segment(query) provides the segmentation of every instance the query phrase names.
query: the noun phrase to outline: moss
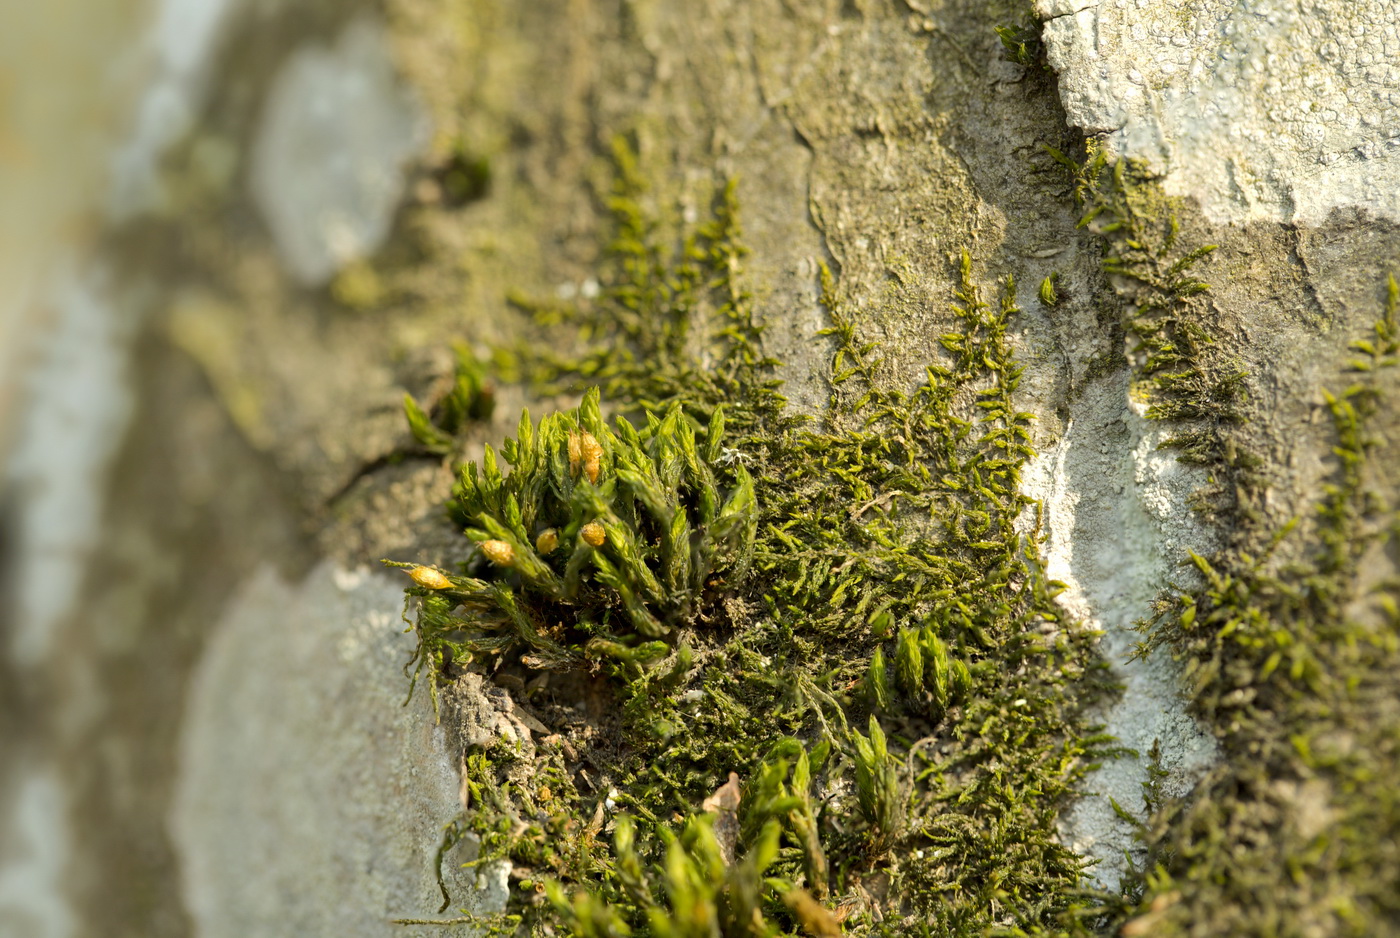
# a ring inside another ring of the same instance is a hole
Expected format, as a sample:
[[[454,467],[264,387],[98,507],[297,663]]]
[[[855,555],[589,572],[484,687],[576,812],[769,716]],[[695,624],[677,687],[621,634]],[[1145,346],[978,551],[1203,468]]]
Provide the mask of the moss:
[[[1079,709],[1098,692],[1087,636],[1059,617],[1037,556],[1033,506],[1016,494],[1015,477],[1028,452],[1012,402],[1016,375],[1004,334],[1014,306],[984,303],[968,266],[952,272],[959,323],[919,388],[900,387],[871,339],[885,310],[854,314],[829,276],[830,406],[806,424],[787,413],[752,305],[742,289],[735,189],[723,192],[711,222],[684,233],[642,211],[641,174],[624,148],[610,206],[619,223],[596,298],[566,305],[515,297],[540,326],[533,344],[497,353],[497,377],[577,399],[589,389],[637,424],[677,412],[703,437],[721,404],[727,419],[717,463],[750,469],[758,518],[747,576],[716,585],[703,614],[670,622],[665,655],[631,665],[550,671],[545,692],[518,630],[498,655],[438,659],[434,683],[489,666],[533,705],[561,715],[533,754],[499,746],[469,754],[470,806],[450,831],[482,836],[486,857],[509,855],[518,866],[512,927],[600,934],[770,933],[824,934],[836,925],[856,934],[1104,933],[1151,934],[1382,933],[1394,919],[1395,759],[1394,599],[1357,586],[1362,552],[1382,550],[1392,518],[1368,491],[1373,449],[1366,430],[1372,392],[1339,395],[1332,406],[1340,466],[1316,524],[1276,531],[1257,511],[1263,491],[1242,429],[1250,414],[1249,376],[1233,356],[1200,273],[1211,247],[1181,245],[1175,206],[1141,165],[1111,165],[1091,144],[1086,162],[1065,158],[1091,227],[1109,248],[1106,272],[1127,298],[1120,327],[1132,338],[1133,402],[1174,430],[1169,444],[1215,479],[1196,501],[1223,530],[1226,550],[1190,561],[1199,583],[1164,596],[1147,640],[1174,650],[1189,671],[1198,712],[1224,741],[1228,758],[1186,803],[1165,800],[1154,770],[1144,795],[1153,816],[1142,832],[1151,856],[1129,902],[1080,889],[1081,862],[1047,834],[1072,784],[1101,746]],[[530,599],[520,575],[471,558],[453,577],[471,577]],[[1012,62],[1039,63],[1032,34],[1017,25],[999,31]],[[623,594],[591,579],[592,607],[631,621]],[[1089,364],[1089,380],[1123,363],[1117,350]],[[563,712],[583,703],[588,719],[569,723]]]
[[[471,423],[488,419],[495,408],[495,389],[485,370],[472,351],[462,343],[455,348],[456,365],[451,388],[433,407],[431,414],[410,395],[405,394],[403,405],[410,431],[419,445],[429,453],[445,455],[454,451],[457,445],[457,438]]]
[[[1394,885],[1400,878],[1394,844],[1400,835],[1400,806],[1392,781],[1400,767],[1400,738],[1394,704],[1399,625],[1393,579],[1366,589],[1360,568],[1366,554],[1387,545],[1397,517],[1368,484],[1368,461],[1378,442],[1368,427],[1379,408],[1378,372],[1396,364],[1396,287],[1391,280],[1389,300],[1372,339],[1353,344],[1358,354],[1347,366],[1360,380],[1340,395],[1325,394],[1336,440],[1337,470],[1316,507],[1315,537],[1292,562],[1275,559],[1277,548],[1296,528],[1287,524],[1257,555],[1243,548],[1249,525],[1235,536],[1236,545],[1212,561],[1192,557],[1205,585],[1164,600],[1150,624],[1148,644],[1169,644],[1185,661],[1198,711],[1216,727],[1228,758],[1188,803],[1165,805],[1147,834],[1154,858],[1139,916],[1124,927],[1124,934],[1379,934],[1392,926],[1400,910]]]
[[[530,422],[502,450],[513,471],[503,474],[490,449],[482,465],[464,467],[451,511],[478,547],[444,589],[410,587],[420,644],[414,664],[429,669],[435,686],[472,667],[534,684],[542,671],[571,676],[550,686],[557,701],[602,700],[598,718],[542,740],[530,771],[518,771],[518,754],[478,751],[469,755],[470,809],[457,826],[482,836],[485,856],[510,856],[520,882],[514,906],[526,931],[564,924],[577,935],[848,934],[952,935],[1053,930],[1081,932],[1107,912],[1078,889],[1085,861],[1056,840],[1053,820],[1109,741],[1085,723],[1084,706],[1104,690],[1090,632],[1063,618],[1038,556],[1037,505],[1019,491],[1032,417],[1014,407],[1020,374],[1007,333],[1017,312],[1009,279],[995,304],[984,300],[966,253],[952,270],[954,328],[916,389],[902,390],[828,272],[822,271],[830,403],[814,421],[789,414],[762,345],[762,324],[739,283],[740,235],[733,182],[719,190],[713,219],[667,242],[663,226],[640,210],[642,183],[627,148],[617,149],[618,180],[609,202],[618,225],[599,297],[568,306],[517,298],[552,341],[526,343],[500,361],[539,390],[586,395],[580,408]],[[570,460],[570,437],[586,430],[601,447],[595,480]],[[603,521],[603,546],[573,545],[591,518]],[[562,548],[543,552],[538,541],[551,529]],[[620,411],[611,428],[602,420],[602,401]],[[533,885],[550,881],[547,902]]]
[[[1230,429],[1247,421],[1247,372],[1216,335],[1215,318],[1208,302],[1209,285],[1194,274],[1196,267],[1217,249],[1209,244],[1187,248],[1179,245],[1178,203],[1164,194],[1152,173],[1142,164],[1124,160],[1109,164],[1107,152],[1091,139],[1083,163],[1076,163],[1058,151],[1049,152],[1074,174],[1076,199],[1087,208],[1080,224],[1104,236],[1109,246],[1102,268],[1130,304],[1123,324],[1133,342],[1128,354],[1137,381],[1130,394],[1146,404],[1145,417],[1171,423],[1177,428],[1162,446],[1176,450],[1180,460],[1221,470],[1238,483],[1255,462],[1241,451]],[[1213,508],[1227,516],[1237,509],[1234,489],[1225,487]]]
[[[1168,644],[1184,661],[1196,710],[1215,728],[1227,757],[1188,802],[1163,805],[1146,832],[1152,859],[1138,916],[1124,926],[1124,934],[1377,934],[1386,931],[1400,913],[1394,888],[1400,869],[1394,846],[1400,834],[1400,804],[1392,784],[1400,763],[1394,696],[1399,621],[1392,579],[1368,589],[1361,581],[1362,558],[1387,544],[1398,519],[1367,483],[1368,459],[1378,442],[1367,428],[1380,400],[1375,373],[1396,363],[1396,288],[1392,279],[1389,301],[1372,339],[1356,343],[1348,369],[1362,379],[1337,396],[1324,393],[1336,438],[1337,470],[1317,506],[1313,540],[1289,563],[1276,558],[1277,548],[1297,527],[1291,523],[1275,533],[1257,554],[1243,547],[1260,526],[1244,522],[1231,547],[1212,560],[1191,556],[1204,585],[1164,599],[1149,624],[1148,645]]]
[[[1147,864],[1118,896],[1084,889],[1085,861],[1056,841],[1053,824],[1093,760],[1117,754],[1082,714],[1105,689],[1089,632],[1063,618],[1038,559],[1037,506],[1018,490],[1031,417],[1013,406],[1020,374],[1008,341],[1015,284],[987,303],[965,254],[952,271],[955,326],[917,388],[903,390],[829,272],[821,272],[830,353],[827,408],[811,421],[789,414],[762,344],[762,324],[741,284],[736,187],[721,188],[712,220],[682,233],[642,212],[642,180],[624,147],[610,206],[618,223],[598,297],[567,305],[515,298],[541,332],[496,357],[498,369],[544,393],[585,396],[581,407],[530,422],[502,449],[513,468],[465,467],[450,511],[484,553],[468,558],[447,589],[413,588],[420,657],[437,687],[470,667],[526,688],[544,671],[574,676],[549,687],[557,705],[593,700],[589,719],[542,739],[532,752],[496,744],[467,756],[468,808],[446,837],[479,836],[485,859],[510,857],[517,886],[503,932],[614,935],[1268,934],[1297,928],[1370,935],[1393,918],[1400,808],[1388,785],[1400,756],[1392,704],[1399,610],[1389,588],[1366,594],[1358,584],[1362,556],[1386,544],[1395,518],[1366,485],[1379,374],[1397,360],[1395,296],[1349,368],[1363,379],[1329,401],[1340,467],[1319,508],[1313,543],[1285,563],[1278,548],[1295,530],[1270,531],[1257,510],[1262,486],[1240,430],[1248,419],[1247,373],[1230,354],[1197,268],[1212,248],[1180,246],[1175,205],[1140,166],[1113,164],[1091,145],[1083,162],[1069,160],[1085,219],[1109,244],[1104,269],[1124,294],[1135,395],[1146,416],[1176,428],[1167,444],[1216,479],[1196,500],[1227,531],[1227,549],[1190,561],[1200,583],[1161,599],[1142,647],[1167,646],[1183,661],[1196,712],[1217,731],[1228,757],[1187,801],[1165,799],[1156,749],[1145,788]],[[745,505],[738,539],[706,540],[720,504]],[[570,460],[570,436],[586,431],[601,447],[593,479],[584,447]],[[579,542],[584,526],[601,517],[601,545]],[[544,551],[538,540],[550,531],[575,550]],[[688,577],[675,575],[680,543],[690,543]]]
[[[1213,248],[1178,246],[1175,207],[1141,166],[1111,165],[1091,144],[1085,162],[1072,166],[1086,218],[1110,243],[1104,271],[1117,280],[1128,300],[1124,325],[1137,340],[1131,354],[1146,416],[1181,427],[1169,441],[1183,460],[1206,466],[1217,484],[1196,497],[1221,526],[1226,546],[1211,558],[1189,555],[1195,586],[1168,591],[1145,621],[1141,653],[1167,646],[1181,662],[1195,712],[1219,737],[1225,758],[1186,800],[1163,799],[1151,772],[1145,799],[1152,819],[1140,829],[1149,857],[1135,888],[1141,902],[1121,926],[1121,935],[1379,934],[1393,927],[1400,910],[1394,885],[1400,878],[1400,803],[1392,783],[1400,764],[1400,716],[1395,707],[1400,617],[1393,577],[1368,585],[1362,571],[1364,560],[1387,547],[1398,517],[1374,489],[1371,457],[1380,441],[1369,428],[1381,405],[1380,375],[1397,363],[1397,287],[1391,279],[1387,302],[1370,338],[1354,343],[1346,369],[1353,381],[1342,394],[1323,393],[1334,434],[1337,464],[1309,523],[1272,527],[1260,510],[1265,489],[1240,429],[1247,419],[1244,369],[1228,354],[1205,285],[1190,272]],[[1302,529],[1308,541],[1282,550]]]
[[[1002,44],[1004,57],[1009,61],[1027,68],[1048,69],[1044,44],[1041,38],[1042,24],[1029,3],[1023,5],[1022,15],[1018,21],[1012,24],[996,26],[994,30]]]
[[[506,441],[501,458],[513,469],[504,475],[489,444],[483,462],[462,467],[448,512],[480,550],[475,575],[423,575],[423,568],[406,565],[415,581],[409,595],[419,598],[419,648],[410,663],[416,678],[426,667],[435,685],[450,678],[452,668],[479,661],[492,669],[503,658],[518,659],[536,671],[607,665],[626,679],[642,681],[658,661],[669,656],[683,677],[686,651],[675,648],[685,630],[711,615],[719,582],[738,587],[751,564],[756,520],[753,481],[741,463],[722,466],[723,409],[715,408],[702,446],[675,404],[661,418],[651,413],[641,431],[619,415],[615,431],[604,422],[595,388],[574,411],[547,416],[537,425],[523,412],[517,437]],[[719,480],[731,481],[723,498]]]
[[[472,153],[460,139],[455,144],[447,157],[435,171],[434,177],[440,189],[443,202],[450,208],[457,208],[485,197],[489,192],[492,176],[490,162],[486,157]]]

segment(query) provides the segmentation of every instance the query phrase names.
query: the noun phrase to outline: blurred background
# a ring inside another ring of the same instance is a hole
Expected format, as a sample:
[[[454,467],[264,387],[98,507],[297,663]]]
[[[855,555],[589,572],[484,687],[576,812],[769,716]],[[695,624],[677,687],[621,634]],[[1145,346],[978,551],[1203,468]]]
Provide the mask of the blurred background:
[[[169,831],[183,712],[199,653],[236,585],[259,565],[293,580],[312,564],[314,535],[328,503],[367,461],[397,441],[398,377],[379,365],[400,340],[366,313],[388,298],[364,262],[397,225],[410,169],[426,159],[434,138],[424,104],[400,79],[383,7],[364,3],[261,0],[59,0],[5,5],[0,21],[0,617],[0,936],[185,935],[193,930]]]
[[[604,4],[566,0],[59,0],[0,9],[0,938],[419,934],[390,920],[434,913],[441,901],[432,865],[443,827],[459,810],[456,762],[422,695],[403,708],[409,637],[401,629],[402,584],[375,571],[382,556],[444,562],[455,542],[440,513],[450,479],[439,459],[405,458],[404,392],[430,403],[452,383],[454,341],[481,349],[517,328],[507,294],[574,295],[591,278],[599,242],[597,184],[608,185],[607,143],[648,89],[634,79],[654,63],[633,19]]]

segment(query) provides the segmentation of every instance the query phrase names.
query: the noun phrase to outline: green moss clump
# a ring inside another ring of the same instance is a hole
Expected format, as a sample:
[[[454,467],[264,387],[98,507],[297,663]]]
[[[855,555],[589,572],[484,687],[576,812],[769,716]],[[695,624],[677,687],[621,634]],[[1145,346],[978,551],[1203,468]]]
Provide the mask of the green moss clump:
[[[1125,160],[1109,164],[1106,150],[1090,140],[1085,161],[1077,164],[1058,151],[1049,152],[1074,175],[1076,196],[1086,211],[1079,224],[1103,235],[1111,247],[1103,262],[1104,272],[1119,284],[1131,307],[1124,324],[1134,343],[1129,353],[1137,381],[1133,393],[1148,400],[1147,418],[1171,422],[1179,428],[1163,445],[1176,450],[1181,461],[1212,467],[1237,481],[1258,463],[1240,450],[1230,430],[1247,421],[1247,372],[1214,336],[1214,319],[1207,300],[1210,285],[1193,274],[1198,264],[1217,250],[1213,244],[1184,249],[1178,242],[1179,232],[1175,203],[1164,194],[1144,165]],[[1238,507],[1234,487],[1219,485],[1208,502],[1218,514],[1229,515]]]
[[[714,407],[731,403],[727,432],[736,443],[758,445],[799,421],[785,413],[785,402],[773,373],[776,362],[762,352],[763,327],[738,277],[745,250],[740,237],[736,184],[732,179],[713,201],[713,218],[677,234],[675,225],[653,217],[641,207],[646,185],[635,153],[621,140],[612,147],[616,174],[606,202],[616,228],[604,251],[598,297],[575,302],[542,301],[517,293],[511,299],[535,324],[540,332],[513,350],[501,350],[499,357],[505,372],[518,375],[539,393],[581,392],[598,386],[605,401],[622,402],[628,410],[662,412],[675,403],[698,424],[706,424]]]
[[[1014,407],[1021,370],[1012,356],[1013,282],[988,304],[965,253],[956,262],[942,356],[915,389],[900,389],[828,272],[822,272],[831,401],[815,421],[786,412],[750,298],[738,285],[739,230],[732,183],[717,195],[715,219],[673,239],[639,210],[641,174],[625,148],[610,202],[619,226],[600,297],[571,307],[518,301],[554,341],[528,343],[513,353],[513,369],[542,389],[586,395],[580,408],[530,422],[503,449],[508,475],[489,450],[481,466],[464,468],[450,510],[472,541],[511,562],[469,559],[447,588],[411,587],[420,649],[437,685],[468,667],[521,675],[572,667],[585,681],[553,693],[606,701],[591,726],[541,740],[531,765],[555,767],[547,784],[512,751],[474,751],[472,781],[483,792],[456,827],[482,837],[484,856],[509,856],[519,883],[514,911],[526,933],[563,927],[577,935],[960,935],[1056,931],[1084,934],[1117,900],[1080,891],[1085,861],[1056,840],[1053,822],[1094,760],[1113,752],[1082,714],[1104,687],[1090,632],[1063,618],[1038,558],[1037,505],[1019,491],[1032,417]],[[567,460],[569,435],[586,431],[599,443],[598,478],[585,481]],[[578,544],[584,525],[601,519],[604,546]],[[560,326],[575,327],[575,355],[556,355]],[[603,421],[602,400],[637,420]],[[558,537],[557,554],[538,547],[548,530]]]
[[[1020,20],[1013,24],[997,26],[993,28],[1002,44],[1004,57],[1009,61],[1027,68],[1048,68],[1045,57],[1045,48],[1041,37],[1042,27],[1041,21],[1027,3]]]
[[[451,388],[430,414],[410,394],[405,394],[403,405],[410,432],[419,445],[429,453],[447,455],[455,450],[458,436],[473,422],[489,419],[495,407],[495,389],[484,368],[468,347],[459,344],[455,349],[456,364]]]
[[[411,663],[415,679],[426,666],[432,673],[432,687],[449,677],[449,666],[514,656],[538,671],[610,662],[634,672],[672,651],[666,640],[704,615],[714,599],[714,575],[739,585],[752,559],[756,512],[752,481],[742,465],[720,466],[724,424],[722,408],[715,408],[702,446],[674,404],[662,418],[651,413],[640,431],[620,415],[612,429],[603,420],[596,388],[572,411],[547,416],[537,425],[523,412],[516,438],[505,441],[501,458],[512,470],[503,474],[489,444],[483,462],[462,467],[448,512],[482,551],[477,564],[489,578],[449,574],[435,584],[410,586],[409,593],[422,599],[418,624],[420,645]],[[720,479],[733,480],[723,496]]]

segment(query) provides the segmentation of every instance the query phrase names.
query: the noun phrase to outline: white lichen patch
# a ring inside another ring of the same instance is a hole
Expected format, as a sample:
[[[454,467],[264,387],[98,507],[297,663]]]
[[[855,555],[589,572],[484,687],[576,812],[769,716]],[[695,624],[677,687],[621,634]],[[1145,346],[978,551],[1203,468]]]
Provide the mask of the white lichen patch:
[[[51,766],[31,767],[11,780],[15,793],[11,804],[0,806],[0,935],[27,936],[31,938],[67,938],[75,933],[75,920],[64,891],[71,841],[64,790],[57,773]]]
[[[457,756],[432,714],[426,687],[405,708],[402,666],[414,644],[401,622],[402,583],[375,572],[340,569],[327,562],[297,585],[266,568],[245,585],[213,632],[193,678],[179,750],[180,762],[171,831],[181,864],[184,900],[200,937],[334,935],[354,938],[406,934],[391,919],[431,917],[441,903],[432,864],[445,825],[461,811]],[[443,868],[457,906],[487,915],[502,910],[505,898],[502,870],[489,866],[478,874],[448,862]]]
[[[0,481],[11,486],[18,497],[15,604],[4,612],[14,617],[7,650],[19,668],[35,668],[49,657],[57,630],[76,605],[90,558],[100,543],[105,477],[130,420],[134,400],[128,386],[129,352],[137,311],[113,286],[108,271],[97,266],[84,270],[70,257],[49,295],[56,320],[43,340],[42,353],[26,377],[26,405],[20,416],[16,443]]]
[[[332,48],[312,44],[294,53],[274,80],[254,143],[251,182],[254,198],[268,224],[285,265],[294,278],[306,285],[322,285],[345,264],[372,252],[385,240],[404,188],[403,165],[428,142],[428,125],[416,96],[397,79],[383,25],[362,18],[349,25]]]
[[[1400,219],[1400,3],[1395,0],[1037,0],[1050,62],[1059,74],[1061,96],[1070,122],[1091,133],[1104,133],[1117,154],[1145,160],[1162,173],[1167,193],[1197,197],[1207,217],[1219,223],[1269,219],[1315,226],[1338,207],[1361,206],[1388,217]]]
[[[160,206],[167,198],[159,164],[167,151],[193,128],[207,91],[209,66],[240,0],[161,0],[139,52],[150,75],[136,106],[131,133],[111,157],[112,178],[107,207],[112,221],[119,222]]]
[[[1164,786],[1171,795],[1185,794],[1216,756],[1215,740],[1203,734],[1188,714],[1173,661],[1161,651],[1143,660],[1128,660],[1135,642],[1142,638],[1133,626],[1150,612],[1152,599],[1180,573],[1186,549],[1202,550],[1209,539],[1186,508],[1188,495],[1203,479],[1158,448],[1160,430],[1131,412],[1121,381],[1089,384],[1061,438],[1028,465],[1024,477],[1028,492],[1042,501],[1048,538],[1044,547],[1048,575],[1068,585],[1060,600],[1081,622],[1104,633],[1101,649],[1124,690],[1097,715],[1122,746],[1138,751],[1140,757],[1109,760],[1084,783],[1083,796],[1062,820],[1061,835],[1073,849],[1099,861],[1092,874],[1104,887],[1115,888],[1126,870],[1125,853],[1137,853],[1133,825],[1117,815],[1113,802],[1140,818],[1144,811],[1142,784],[1148,779],[1148,752],[1159,743],[1162,767],[1170,773]]]

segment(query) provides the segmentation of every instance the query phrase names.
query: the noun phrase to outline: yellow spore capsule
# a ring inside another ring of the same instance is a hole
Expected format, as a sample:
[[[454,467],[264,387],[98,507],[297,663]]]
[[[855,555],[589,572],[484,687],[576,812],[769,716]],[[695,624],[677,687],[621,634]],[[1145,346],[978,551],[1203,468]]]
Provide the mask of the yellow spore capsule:
[[[553,528],[549,528],[540,534],[536,539],[535,546],[537,553],[544,555],[551,553],[558,547],[559,541],[557,531]]]
[[[606,539],[606,535],[604,527],[599,522],[590,522],[582,527],[580,531],[580,535],[585,542],[595,548],[603,545]]]
[[[571,430],[568,435],[567,443],[570,471],[571,477],[577,477],[580,471],[583,458],[581,434],[577,431]]]
[[[405,571],[410,578],[420,587],[437,590],[450,588],[453,584],[446,576],[436,569],[426,566],[417,566]]]
[[[603,447],[591,433],[582,432],[579,439],[583,471],[590,483],[596,483],[600,472],[600,461],[603,454]]]
[[[515,562],[515,556],[513,548],[509,543],[499,540],[489,540],[480,542],[479,547],[489,560],[498,566],[511,567]]]

